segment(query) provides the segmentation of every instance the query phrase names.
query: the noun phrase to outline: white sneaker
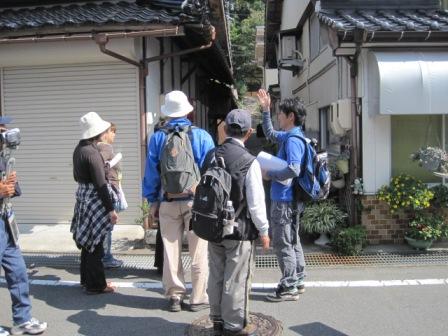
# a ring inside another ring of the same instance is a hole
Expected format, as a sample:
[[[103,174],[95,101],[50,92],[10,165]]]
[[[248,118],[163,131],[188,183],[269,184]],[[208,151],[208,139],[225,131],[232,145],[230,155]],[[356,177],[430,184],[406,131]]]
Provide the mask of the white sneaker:
[[[45,322],[41,322],[34,318],[31,318],[30,320],[26,322],[19,325],[15,325],[11,330],[11,334],[14,335],[24,335],[26,334],[31,335],[35,335],[43,333],[47,328],[47,323]]]
[[[0,336],[10,336],[9,332],[4,329],[1,327],[0,328]]]

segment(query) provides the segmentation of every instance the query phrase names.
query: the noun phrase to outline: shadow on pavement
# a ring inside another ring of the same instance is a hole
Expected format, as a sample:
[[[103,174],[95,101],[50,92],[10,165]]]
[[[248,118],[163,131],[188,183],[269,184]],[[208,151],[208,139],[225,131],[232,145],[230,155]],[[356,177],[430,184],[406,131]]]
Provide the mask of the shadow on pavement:
[[[348,336],[348,335],[339,331],[320,322],[315,322],[311,323],[295,326],[290,327],[291,330],[302,336]]]
[[[48,305],[60,310],[86,310],[91,309],[93,310],[103,308],[107,305],[148,310],[162,310],[166,309],[167,301],[164,297],[154,297],[122,294],[119,287],[115,293],[92,295],[86,295],[81,287],[64,287],[32,286],[31,293],[33,297],[42,301]]]
[[[158,317],[141,317],[119,316],[103,316],[94,311],[82,311],[69,317],[67,320],[80,326],[77,334],[85,336],[104,336],[123,335],[142,336],[161,335],[165,336],[174,335],[183,335],[185,329],[188,324],[174,322]]]

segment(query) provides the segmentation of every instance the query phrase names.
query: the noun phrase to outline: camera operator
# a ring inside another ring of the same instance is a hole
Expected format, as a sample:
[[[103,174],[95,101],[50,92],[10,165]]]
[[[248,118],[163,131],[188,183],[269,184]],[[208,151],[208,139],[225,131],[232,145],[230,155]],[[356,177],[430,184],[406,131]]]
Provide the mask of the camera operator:
[[[12,308],[14,325],[11,329],[11,335],[18,335],[29,334],[33,335],[43,333],[47,327],[47,323],[38,321],[37,319],[31,317],[31,304],[29,296],[29,287],[26,266],[19,247],[15,241],[8,224],[8,216],[4,210],[3,202],[11,197],[20,196],[20,190],[18,187],[16,173],[12,172],[4,179],[0,180],[0,198],[2,213],[0,219],[0,259],[1,265],[5,273],[6,280],[12,301]],[[0,117],[0,132],[3,134],[0,137],[0,143],[2,150],[2,155],[8,144],[8,134],[5,125],[13,120],[7,117]],[[3,154],[0,158],[0,172],[3,176],[6,171],[6,160]],[[0,336],[6,336],[10,334],[0,326]]]

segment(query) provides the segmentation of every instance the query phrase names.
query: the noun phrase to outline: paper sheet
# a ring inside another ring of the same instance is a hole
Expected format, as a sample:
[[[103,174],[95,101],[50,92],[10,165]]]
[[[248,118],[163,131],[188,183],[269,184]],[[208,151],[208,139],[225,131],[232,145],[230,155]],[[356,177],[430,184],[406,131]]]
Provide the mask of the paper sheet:
[[[286,161],[279,158],[268,153],[261,151],[257,156],[257,160],[260,164],[262,170],[267,171],[279,171],[284,169],[288,167],[288,163]],[[278,181],[286,186],[291,184],[292,180],[293,179],[286,179],[288,180]]]

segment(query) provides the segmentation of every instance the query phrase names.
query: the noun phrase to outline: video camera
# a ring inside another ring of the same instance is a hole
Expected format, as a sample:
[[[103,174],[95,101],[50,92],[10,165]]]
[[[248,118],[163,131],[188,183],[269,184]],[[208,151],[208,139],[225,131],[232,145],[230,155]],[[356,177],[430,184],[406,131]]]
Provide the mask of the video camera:
[[[12,128],[14,129],[7,130],[1,133],[0,134],[0,140],[3,144],[5,146],[10,149],[16,149],[17,147],[20,143],[21,138],[20,134],[20,130],[17,128]]]

